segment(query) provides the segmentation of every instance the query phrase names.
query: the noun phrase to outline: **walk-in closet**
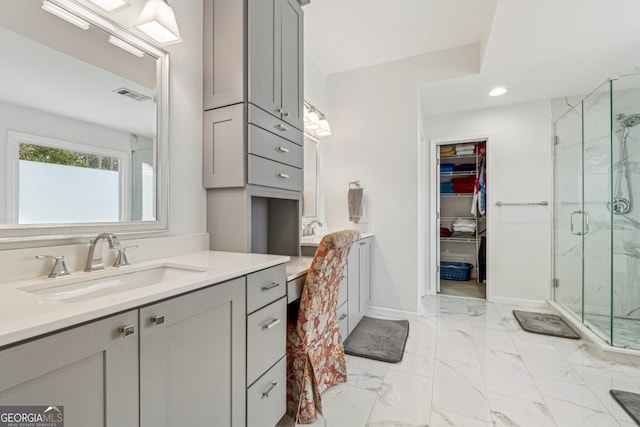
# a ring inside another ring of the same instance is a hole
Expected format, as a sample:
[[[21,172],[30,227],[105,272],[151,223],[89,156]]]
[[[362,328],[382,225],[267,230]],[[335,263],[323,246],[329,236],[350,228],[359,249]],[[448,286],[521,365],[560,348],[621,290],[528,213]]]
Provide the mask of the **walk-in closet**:
[[[439,294],[486,299],[486,233],[487,215],[486,192],[487,187],[486,174],[486,140],[478,140],[441,144],[436,147],[436,166],[438,170],[436,219],[439,232],[437,259],[438,283],[437,290]]]

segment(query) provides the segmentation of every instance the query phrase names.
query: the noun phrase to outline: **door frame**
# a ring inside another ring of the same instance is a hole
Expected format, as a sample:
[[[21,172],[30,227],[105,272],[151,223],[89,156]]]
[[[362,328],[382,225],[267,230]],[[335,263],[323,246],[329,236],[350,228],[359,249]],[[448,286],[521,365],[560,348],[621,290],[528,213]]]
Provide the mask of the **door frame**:
[[[486,163],[487,183],[495,182],[493,174],[492,160],[494,156],[493,151],[492,134],[488,133],[480,134],[429,139],[429,160],[423,163],[429,167],[429,185],[426,199],[429,200],[429,237],[428,241],[429,251],[428,280],[425,286],[425,295],[436,295],[439,289],[439,277],[437,267],[439,263],[439,254],[440,248],[438,222],[439,193],[439,168],[436,163],[439,147],[443,145],[473,142],[483,140],[486,142],[487,156]],[[495,252],[492,222],[492,217],[488,216],[486,222],[487,251],[486,298],[487,302],[494,302],[493,285]],[[486,201],[487,211],[490,211],[491,202],[493,198],[493,186],[489,184],[487,188]]]

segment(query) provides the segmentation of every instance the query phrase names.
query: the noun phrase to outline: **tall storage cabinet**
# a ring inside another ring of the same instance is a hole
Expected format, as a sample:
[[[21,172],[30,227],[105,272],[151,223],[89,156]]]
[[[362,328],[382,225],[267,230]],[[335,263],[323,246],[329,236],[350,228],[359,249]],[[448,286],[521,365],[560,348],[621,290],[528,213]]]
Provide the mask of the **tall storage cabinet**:
[[[297,0],[204,0],[204,92],[203,186],[207,188],[208,230],[211,236],[210,249],[290,255],[298,256],[303,176],[303,12]]]

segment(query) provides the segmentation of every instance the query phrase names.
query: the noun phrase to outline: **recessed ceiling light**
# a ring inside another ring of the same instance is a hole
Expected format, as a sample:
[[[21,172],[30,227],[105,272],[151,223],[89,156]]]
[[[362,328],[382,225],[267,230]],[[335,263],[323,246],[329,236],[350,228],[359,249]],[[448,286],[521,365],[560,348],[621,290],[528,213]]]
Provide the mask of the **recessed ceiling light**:
[[[507,93],[508,90],[504,87],[497,87],[490,91],[488,95],[493,97],[498,96],[500,96],[506,93]]]

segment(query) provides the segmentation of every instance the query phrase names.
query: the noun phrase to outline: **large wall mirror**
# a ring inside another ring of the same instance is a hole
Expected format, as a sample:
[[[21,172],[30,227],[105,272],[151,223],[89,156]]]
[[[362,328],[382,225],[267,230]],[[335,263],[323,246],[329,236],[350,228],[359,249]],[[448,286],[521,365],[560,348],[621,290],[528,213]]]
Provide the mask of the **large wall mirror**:
[[[73,1],[60,0],[0,0],[0,165],[0,241],[80,236],[105,231],[129,233],[167,230],[167,194],[166,167],[168,147],[168,54],[137,37],[111,21]],[[71,15],[74,25],[46,10]]]

